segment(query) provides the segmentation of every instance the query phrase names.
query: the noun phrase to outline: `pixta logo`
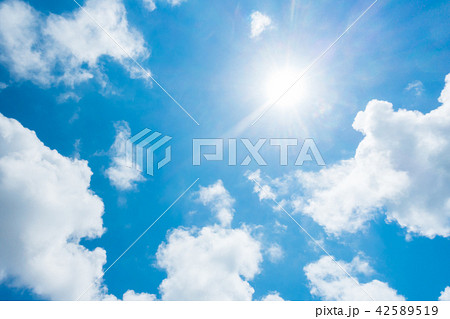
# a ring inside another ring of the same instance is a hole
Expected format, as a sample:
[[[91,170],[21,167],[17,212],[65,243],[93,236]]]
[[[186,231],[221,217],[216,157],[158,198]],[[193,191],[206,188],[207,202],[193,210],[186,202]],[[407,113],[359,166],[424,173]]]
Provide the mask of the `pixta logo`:
[[[171,146],[167,145],[165,148],[165,154],[164,158],[155,164],[155,152],[169,142],[173,138],[168,136],[162,136],[162,134],[158,132],[153,132],[149,129],[146,128],[126,141],[125,149],[126,151],[126,162],[128,167],[133,167],[140,171],[152,176],[154,175],[154,166],[156,166],[158,170],[171,161]]]
[[[198,138],[192,140],[192,166],[200,166],[203,161],[221,161],[229,166],[246,166],[253,162],[259,166],[266,166],[268,165],[261,151],[266,147],[273,149],[266,153],[266,155],[278,151],[279,159],[278,165],[287,166],[290,158],[294,160],[289,154],[294,150],[295,154],[295,166],[301,166],[307,162],[311,162],[322,167],[326,165],[320,152],[316,144],[313,139],[309,138],[302,141],[294,138],[281,138],[259,139],[254,143],[248,139],[238,139],[232,138],[228,139],[216,138],[208,139]],[[126,165],[153,176],[155,168],[160,169],[171,161],[171,146],[166,144],[173,138],[168,136],[163,136],[161,133],[145,129],[127,140],[125,145]],[[241,151],[240,154],[244,156],[238,156],[238,147]],[[158,161],[155,159],[164,157]],[[159,150],[164,146],[164,150]]]
[[[228,143],[224,143],[224,139],[220,138],[212,139],[193,139],[193,166],[200,166],[203,158],[207,161],[224,161],[224,145],[227,144],[228,148],[228,156],[227,163],[230,167],[238,165],[245,166],[249,165],[253,159],[259,167],[268,165],[261,153],[262,148],[268,144],[273,148],[279,152],[279,165],[284,166],[288,165],[289,150],[301,144],[300,149],[296,157],[295,166],[301,166],[306,162],[314,162],[321,167],[326,165],[319,150],[313,139],[309,138],[304,140],[302,144],[298,139],[292,138],[277,138],[269,139],[269,144],[266,139],[260,139],[254,144],[248,139],[242,139],[238,140],[233,138],[227,140]],[[242,161],[238,161],[237,151],[238,141],[243,145],[247,152],[246,156]]]

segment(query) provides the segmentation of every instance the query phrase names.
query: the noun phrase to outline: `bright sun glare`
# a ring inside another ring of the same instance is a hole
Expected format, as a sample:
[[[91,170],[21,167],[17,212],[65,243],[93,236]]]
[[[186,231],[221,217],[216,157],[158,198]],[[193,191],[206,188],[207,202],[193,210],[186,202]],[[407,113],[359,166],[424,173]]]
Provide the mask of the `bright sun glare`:
[[[299,77],[299,72],[293,68],[287,67],[286,68],[274,70],[270,75],[266,83],[265,91],[267,95],[266,98],[270,99],[273,102],[282,96],[290,86],[291,87]],[[291,106],[297,102],[301,99],[303,89],[301,83],[297,83],[286,93],[278,103]]]

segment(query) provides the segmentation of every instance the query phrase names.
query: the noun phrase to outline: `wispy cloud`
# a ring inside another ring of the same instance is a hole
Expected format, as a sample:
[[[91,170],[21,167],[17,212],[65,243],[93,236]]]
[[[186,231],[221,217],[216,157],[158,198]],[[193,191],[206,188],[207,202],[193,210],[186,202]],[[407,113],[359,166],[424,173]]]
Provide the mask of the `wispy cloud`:
[[[67,92],[65,93],[61,93],[57,98],[57,102],[61,104],[70,101],[79,102],[81,99],[82,98],[75,93],[73,92]]]
[[[156,10],[157,6],[156,7],[156,2],[164,2],[169,4],[173,7],[180,5],[182,3],[188,1],[186,0],[143,0],[144,6],[147,10],[152,11]]]
[[[269,257],[269,260],[274,263],[278,262],[283,259],[284,255],[284,252],[280,245],[276,244],[272,244],[266,251]]]
[[[154,11],[156,9],[156,5],[155,0],[143,0],[144,7],[149,11]]]
[[[125,142],[131,137],[131,131],[127,122],[123,121],[119,121],[114,124],[116,130],[116,134],[114,142],[110,149],[109,154],[111,158],[111,162],[110,166],[105,172],[110,181],[113,186],[122,191],[134,189],[137,183],[146,180],[139,171],[134,168],[126,166],[126,159]]]
[[[266,15],[265,15],[258,11],[254,11],[250,16],[251,20],[251,32],[250,36],[251,38],[255,38],[259,37],[262,33],[263,32],[272,25],[272,21],[270,17]]]
[[[423,84],[421,81],[417,80],[418,81],[414,81],[410,83],[409,83],[405,89],[408,91],[412,91],[414,92],[416,96],[421,96],[425,89]]]

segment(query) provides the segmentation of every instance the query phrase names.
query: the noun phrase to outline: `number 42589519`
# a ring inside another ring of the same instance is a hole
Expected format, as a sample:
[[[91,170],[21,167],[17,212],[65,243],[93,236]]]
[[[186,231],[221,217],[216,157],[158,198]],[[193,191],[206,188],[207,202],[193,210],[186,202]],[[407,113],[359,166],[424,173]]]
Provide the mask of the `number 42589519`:
[[[433,316],[438,314],[438,306],[418,306],[379,306],[375,311],[380,315],[391,316],[400,315],[410,315],[408,316],[416,315],[414,316],[423,315],[427,316],[432,314]]]

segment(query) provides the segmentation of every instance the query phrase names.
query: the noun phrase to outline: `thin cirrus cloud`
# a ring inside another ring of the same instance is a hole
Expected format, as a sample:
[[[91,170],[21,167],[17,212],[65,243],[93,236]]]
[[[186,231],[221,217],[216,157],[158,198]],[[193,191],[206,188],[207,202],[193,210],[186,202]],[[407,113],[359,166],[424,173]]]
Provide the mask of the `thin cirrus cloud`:
[[[272,25],[272,21],[270,17],[258,11],[254,11],[251,15],[250,17],[251,21],[251,30],[250,37],[252,38],[256,38],[258,37],[266,30]]]
[[[81,100],[81,97],[75,93],[73,92],[67,92],[60,94],[57,98],[57,102],[61,104],[64,103],[71,101],[78,102]]]
[[[47,87],[62,84],[71,87],[94,78],[106,87],[107,80],[99,65],[101,58],[107,55],[127,69],[131,78],[147,78],[148,76],[135,66],[124,51],[122,50],[81,9],[77,9],[70,13],[62,15],[53,14],[45,15],[24,2],[17,0],[9,0],[0,4],[0,47],[1,51],[0,62],[6,66],[15,80],[28,80],[40,86]],[[130,26],[126,16],[126,10],[121,0],[87,0],[83,8],[121,44],[134,59],[146,59],[149,54],[142,35]]]
[[[411,91],[415,93],[416,96],[420,96],[425,91],[424,86],[422,82],[418,80],[417,80],[408,84],[406,88],[404,88],[408,91]]]
[[[269,259],[272,263],[276,263],[282,260],[284,256],[284,252],[282,248],[279,244],[274,243],[267,248],[266,253],[268,255]]]
[[[323,256],[319,260],[304,267],[305,273],[310,285],[310,291],[312,295],[318,297],[323,300],[346,301],[368,300],[372,299],[382,301],[401,301],[406,299],[403,296],[398,294],[397,291],[390,287],[387,283],[375,280],[365,283],[358,282],[358,284],[337,266],[333,260],[328,256]],[[350,274],[354,277],[357,275],[369,276],[373,274],[373,270],[368,263],[357,256],[349,263],[338,261],[339,264]]]
[[[388,222],[396,222],[410,234],[432,238],[436,236],[450,237],[450,197],[447,192],[450,187],[449,159],[450,145],[448,138],[450,131],[450,75],[447,75],[445,87],[438,100],[442,105],[426,114],[420,112],[401,109],[395,111],[392,104],[384,101],[374,100],[368,103],[365,110],[358,113],[352,127],[365,136],[357,148],[354,157],[342,161],[316,172],[298,171],[275,180],[279,184],[281,180],[293,190],[294,196],[287,201],[293,208],[295,212],[309,215],[329,233],[339,235],[344,232],[354,233],[366,227],[370,221],[383,212]],[[264,184],[274,185],[270,180]]]

